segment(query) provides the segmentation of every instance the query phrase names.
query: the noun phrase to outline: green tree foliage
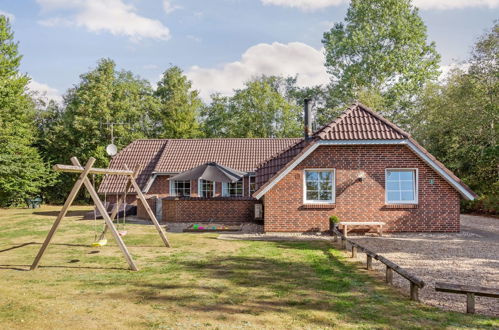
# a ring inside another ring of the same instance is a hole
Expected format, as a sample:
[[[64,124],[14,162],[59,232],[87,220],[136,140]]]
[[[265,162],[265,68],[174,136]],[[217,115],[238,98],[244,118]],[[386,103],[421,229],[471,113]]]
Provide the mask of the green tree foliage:
[[[155,136],[159,138],[190,138],[199,137],[201,133],[198,119],[200,110],[203,104],[198,95],[198,91],[191,89],[192,84],[183,73],[179,67],[173,66],[164,72],[162,78],[158,83],[157,89],[154,94],[159,104],[153,114],[155,124]]]
[[[298,94],[293,86],[296,81],[277,77],[269,77],[263,76],[246,83],[244,88],[236,90],[232,97],[227,97],[216,94],[212,95],[212,103],[204,108],[202,112],[203,120],[203,131],[207,137],[238,137],[242,138],[287,137],[293,137],[300,136],[302,131],[301,119],[302,115],[301,107],[292,99]]]
[[[497,125],[499,114],[499,24],[495,24],[492,30],[479,39],[474,48],[470,61],[463,66],[468,70],[457,69],[451,72],[444,84],[428,86],[421,100],[421,111],[415,121],[414,134],[434,155],[455,171],[457,175],[481,195],[481,200],[471,206],[499,213],[499,148],[498,144],[499,132]]]
[[[62,108],[52,103],[45,109],[40,111],[39,117],[40,138],[38,144],[46,160],[52,163],[68,163],[70,157],[77,156],[83,163],[92,156],[97,159],[96,166],[108,167],[109,158],[105,151],[106,146],[111,142],[111,128],[110,123],[118,123],[114,128],[114,143],[121,149],[136,139],[148,137],[153,134],[154,126],[150,118],[152,113],[156,106],[152,88],[148,82],[137,77],[128,71],[117,71],[114,62],[108,59],[99,60],[97,67],[89,72],[81,75],[79,83],[69,90],[64,97],[65,106]],[[56,189],[50,189],[50,200],[59,201],[66,195],[74,180],[74,176],[66,175],[61,175]]]
[[[40,192],[40,188],[50,183],[52,179],[47,166],[43,162],[37,150],[32,145],[35,139],[34,110],[34,102],[26,92],[29,79],[26,75],[20,73],[19,68],[22,57],[18,51],[18,43],[14,41],[9,21],[5,16],[0,15],[0,206],[8,206],[20,203],[24,198],[37,196]]]
[[[324,33],[323,42],[326,52],[326,67],[331,76],[331,85],[328,90],[328,109],[333,111],[339,107],[341,108],[356,99],[372,107],[400,125],[406,125],[409,120],[416,97],[426,83],[438,77],[439,56],[435,49],[435,44],[427,42],[426,26],[420,17],[417,9],[412,6],[410,0],[352,0],[344,23],[338,23],[328,32]]]

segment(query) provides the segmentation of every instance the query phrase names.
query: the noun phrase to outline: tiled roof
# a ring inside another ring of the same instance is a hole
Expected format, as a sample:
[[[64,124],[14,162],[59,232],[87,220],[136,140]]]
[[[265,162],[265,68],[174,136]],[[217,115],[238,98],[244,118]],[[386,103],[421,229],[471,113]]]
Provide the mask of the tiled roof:
[[[236,170],[248,172],[254,172],[259,164],[265,160],[276,155],[302,139],[291,138],[279,139],[274,138],[246,139],[226,138],[228,139],[199,139],[169,140],[167,145],[160,160],[153,171],[161,173],[173,173],[182,172],[207,162],[215,162],[222,165]]]
[[[326,140],[376,140],[381,139],[385,140],[396,139],[405,139],[410,135],[381,116],[361,104],[357,103],[344,112],[335,120],[329,124],[323,127],[314,134],[315,137]]]
[[[115,169],[124,169],[124,165],[127,165],[129,169],[133,170],[136,165],[141,165],[142,169],[137,178],[137,182],[140,187],[144,187],[151,175],[156,165],[159,160],[168,141],[164,139],[151,139],[147,140],[137,140],[133,142],[117,154],[112,160],[109,167]],[[125,188],[126,177],[114,176],[105,177],[99,188],[99,193],[123,192]]]
[[[225,139],[192,139],[136,140],[115,156],[110,164],[110,168],[123,169],[125,164],[132,170],[137,164],[145,167],[138,176],[137,181],[140,187],[144,188],[153,173],[179,173],[208,162],[216,162],[227,167],[246,172],[254,172],[259,163],[275,155],[300,141],[300,138],[272,138],[244,139],[229,138]],[[104,179],[99,189],[99,193],[114,193],[123,191],[125,186],[125,177],[110,176]]]

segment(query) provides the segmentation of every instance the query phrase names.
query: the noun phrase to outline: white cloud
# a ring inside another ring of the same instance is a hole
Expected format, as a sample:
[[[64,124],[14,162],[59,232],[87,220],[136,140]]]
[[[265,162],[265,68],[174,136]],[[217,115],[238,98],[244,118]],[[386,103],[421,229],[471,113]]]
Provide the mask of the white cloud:
[[[310,86],[328,83],[329,78],[324,66],[324,54],[322,50],[318,50],[304,43],[296,42],[285,44],[275,42],[271,44],[262,43],[251,47],[244,52],[239,61],[232,62],[223,64],[215,68],[203,68],[196,66],[191,67],[186,74],[193,83],[193,87],[199,90],[203,99],[208,100],[211,93],[219,92],[225,95],[232,95],[233,89],[242,88],[245,82],[253,78],[263,74],[268,75],[275,75],[294,76],[298,74],[298,79],[297,84],[300,86]]]
[[[424,10],[429,9],[440,9],[444,10],[451,9],[459,9],[475,7],[482,7],[495,8],[499,7],[499,0],[413,0],[414,5]],[[305,11],[312,11],[333,6],[337,6],[348,3],[348,0],[260,0],[265,5],[271,5],[295,8]]]
[[[49,86],[49,85],[35,81],[35,80],[31,79],[30,83],[28,84],[28,88],[37,95],[37,96],[42,98],[47,101],[51,99],[55,101],[60,104],[61,104],[63,99],[61,95],[57,89]]]
[[[6,16],[12,23],[15,19],[15,15],[11,13],[1,10],[0,11],[0,15]]]
[[[65,26],[72,25],[83,27],[92,32],[96,32],[107,31],[114,35],[119,35],[126,36],[135,41],[145,38],[149,38],[165,40],[170,39],[170,30],[159,21],[138,15],[134,6],[124,3],[123,0],[37,0],[41,7],[44,13],[55,11],[64,11],[65,17],[54,17],[40,21],[40,25],[53,26],[61,25]]]
[[[181,9],[182,7],[177,5],[173,5],[171,0],[163,0],[163,8],[167,15],[173,12],[178,9]]]

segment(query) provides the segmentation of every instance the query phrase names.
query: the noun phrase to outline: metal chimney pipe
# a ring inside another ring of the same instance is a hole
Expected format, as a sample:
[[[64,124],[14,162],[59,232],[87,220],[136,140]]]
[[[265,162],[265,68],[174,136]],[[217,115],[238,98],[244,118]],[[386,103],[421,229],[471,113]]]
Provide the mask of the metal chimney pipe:
[[[311,124],[312,118],[312,100],[309,98],[305,98],[304,101],[304,138],[309,140],[312,135],[312,122]]]

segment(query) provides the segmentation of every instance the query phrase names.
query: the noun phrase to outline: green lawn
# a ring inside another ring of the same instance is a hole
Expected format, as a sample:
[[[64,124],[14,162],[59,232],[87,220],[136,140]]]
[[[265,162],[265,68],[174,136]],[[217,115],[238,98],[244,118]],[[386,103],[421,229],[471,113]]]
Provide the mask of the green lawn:
[[[342,253],[323,242],[258,242],[217,240],[215,234],[168,234],[174,248],[168,249],[163,246],[153,226],[127,225],[128,233],[125,240],[139,267],[139,272],[128,271],[121,253],[110,237],[108,246],[97,249],[89,246],[94,237],[94,221],[77,221],[88,207],[74,207],[69,218],[64,220],[37,271],[27,271],[60,207],[44,207],[35,211],[20,209],[0,209],[0,328],[263,328],[478,328],[499,328],[499,319],[443,311],[414,302],[363,271],[359,265],[344,261]]]

